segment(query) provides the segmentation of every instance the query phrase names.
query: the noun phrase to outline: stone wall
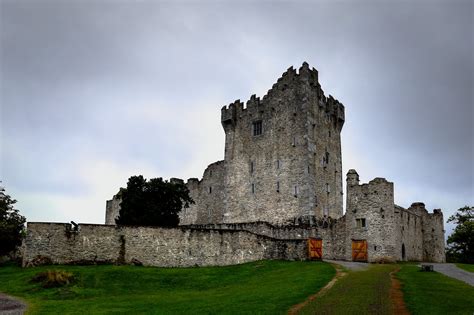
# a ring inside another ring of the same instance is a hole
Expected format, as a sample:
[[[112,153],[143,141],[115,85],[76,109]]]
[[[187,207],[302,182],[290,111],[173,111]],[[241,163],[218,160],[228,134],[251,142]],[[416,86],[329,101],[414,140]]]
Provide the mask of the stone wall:
[[[422,225],[423,223],[422,216],[399,206],[395,206],[395,213],[400,231],[400,255],[399,260],[406,261],[423,261],[423,236]]]
[[[347,227],[346,259],[350,260],[352,240],[367,240],[368,248],[368,261],[376,261],[381,259],[396,260],[400,260],[399,242],[400,234],[395,215],[394,206],[393,183],[389,182],[383,178],[376,178],[368,183],[359,185],[358,175],[354,170],[350,170],[347,179],[347,202],[346,221]],[[365,220],[365,227],[363,221],[359,220]]]
[[[428,213],[424,203],[420,202],[415,202],[407,210],[421,217],[422,221],[421,232],[422,230],[422,245],[423,251],[422,258],[424,261],[445,262],[445,245],[443,212],[439,209],[433,210],[433,213]]]
[[[197,224],[219,223],[223,221],[224,197],[224,161],[218,161],[208,166],[205,171],[201,180],[194,178],[189,179],[187,183],[191,198],[194,200],[195,204],[192,204],[188,209],[183,209],[180,213],[180,225]]]
[[[323,259],[345,259],[345,218],[334,219],[328,218],[318,218],[313,216],[311,217],[303,217],[293,224],[276,225],[265,222],[231,223],[196,225],[191,225],[188,227],[200,229],[237,230],[242,230],[251,232],[256,234],[270,237],[274,239],[285,240],[289,239],[300,240],[306,240],[309,238],[321,238],[323,242]]]
[[[105,224],[110,225],[115,225],[115,219],[117,219],[119,215],[120,209],[120,205],[121,201],[120,192],[118,194],[114,195],[112,199],[106,201],[106,213]]]
[[[302,260],[307,258],[306,240],[280,240],[240,230],[215,230],[187,228],[123,227],[119,226],[105,225],[79,224],[77,231],[73,229],[70,224],[50,223],[27,223],[27,234],[23,246],[23,266],[35,265],[39,262],[50,261],[55,264],[94,263],[122,263],[127,264],[139,262],[147,266],[179,267],[229,265],[264,259]]]

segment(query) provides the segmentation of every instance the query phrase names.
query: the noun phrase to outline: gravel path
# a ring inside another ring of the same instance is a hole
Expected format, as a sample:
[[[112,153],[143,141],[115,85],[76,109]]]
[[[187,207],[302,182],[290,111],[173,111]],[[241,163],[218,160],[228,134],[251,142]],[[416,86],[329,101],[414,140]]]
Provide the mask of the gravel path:
[[[430,264],[434,266],[434,270],[438,272],[442,273],[448,276],[462,281],[472,286],[474,286],[474,273],[469,272],[459,268],[454,264],[448,263],[427,263],[425,264]]]
[[[23,302],[12,297],[6,295],[2,293],[0,293],[0,315],[23,315],[26,309],[26,304]]]
[[[357,271],[359,271],[367,269],[369,265],[368,263],[357,262],[349,261],[328,260],[323,260],[326,262],[340,265],[350,270]]]

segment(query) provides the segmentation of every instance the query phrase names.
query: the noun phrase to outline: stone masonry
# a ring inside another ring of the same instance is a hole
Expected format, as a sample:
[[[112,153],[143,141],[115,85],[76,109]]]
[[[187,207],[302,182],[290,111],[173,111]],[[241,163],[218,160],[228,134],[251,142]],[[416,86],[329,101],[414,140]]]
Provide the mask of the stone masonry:
[[[184,244],[191,242],[212,257],[218,251],[201,242],[213,242],[215,233],[219,233],[220,240],[236,246],[231,248],[235,253],[240,245],[243,249],[252,247],[253,258],[270,257],[254,243],[270,242],[304,241],[310,237],[322,239],[324,258],[352,260],[354,243],[363,241],[367,245],[366,260],[370,262],[382,260],[420,260],[438,262],[444,262],[444,224],[441,209],[429,214],[423,203],[418,202],[406,209],[395,204],[394,184],[383,178],[377,178],[360,185],[358,172],[351,170],[347,173],[346,210],[343,215],[341,131],[345,121],[345,107],[333,97],[325,95],[318,80],[318,71],[304,62],[298,71],[291,66],[262,98],[252,95],[245,104],[239,100],[221,108],[221,121],[225,134],[225,149],[224,160],[210,164],[204,172],[202,179],[192,178],[186,182],[195,203],[180,213],[180,228],[173,232],[141,228],[105,227],[96,231],[109,231],[117,250],[117,231],[126,231],[141,241],[155,243],[154,238],[165,237]],[[106,224],[114,224],[120,209],[120,192],[106,203]],[[169,242],[168,246],[180,262],[165,260],[171,265],[186,265],[201,254],[191,250],[186,257]],[[238,255],[231,255],[221,260],[205,260],[199,264],[222,264],[243,262]],[[149,265],[164,265],[146,255],[136,255]],[[26,248],[36,247],[44,237],[29,238]],[[232,234],[242,240],[242,235],[253,240],[243,243],[231,243]],[[147,243],[139,248],[149,249]],[[301,258],[301,255],[285,257]]]

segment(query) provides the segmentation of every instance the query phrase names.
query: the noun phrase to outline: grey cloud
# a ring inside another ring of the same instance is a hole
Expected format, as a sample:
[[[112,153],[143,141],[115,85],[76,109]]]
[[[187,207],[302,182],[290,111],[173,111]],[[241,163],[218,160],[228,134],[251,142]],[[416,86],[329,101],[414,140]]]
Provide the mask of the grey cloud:
[[[200,177],[206,164],[223,157],[223,134],[219,120],[220,107],[237,99],[246,100],[252,94],[263,95],[286,68],[292,65],[298,67],[305,60],[318,69],[323,89],[346,104],[346,124],[343,130],[343,165],[345,169],[357,168],[363,180],[382,175],[395,182],[402,198],[438,194],[440,199],[451,200],[438,204],[450,211],[473,201],[473,27],[473,2],[335,2],[258,2],[228,3],[216,2],[180,3],[145,1],[136,2],[68,1],[2,1],[1,6],[1,58],[2,154],[1,176],[21,194],[34,191],[81,195],[89,192],[85,182],[59,188],[60,179],[47,177],[59,165],[64,178],[74,181],[76,160],[85,159],[104,159],[125,167],[132,164],[154,165],[167,174],[176,173],[183,177]],[[144,106],[168,108],[156,123],[137,113]],[[102,221],[102,205],[93,204],[90,221]],[[203,116],[215,111],[215,116],[202,125]],[[403,199],[396,202],[407,206],[412,200]],[[345,161],[361,161],[359,165],[348,165]],[[410,187],[412,194],[405,193],[402,187]],[[452,196],[459,196],[459,204],[454,203]],[[4,152],[13,147],[16,152]]]

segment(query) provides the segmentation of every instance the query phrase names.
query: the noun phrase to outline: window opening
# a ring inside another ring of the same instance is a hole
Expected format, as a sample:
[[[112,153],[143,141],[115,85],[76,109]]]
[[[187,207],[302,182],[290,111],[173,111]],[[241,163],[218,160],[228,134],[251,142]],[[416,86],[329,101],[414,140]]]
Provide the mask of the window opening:
[[[366,226],[366,219],[364,218],[359,218],[361,219],[356,219],[356,224],[358,228],[365,228]]]
[[[253,136],[257,136],[262,134],[263,130],[262,125],[262,120],[253,122]]]

